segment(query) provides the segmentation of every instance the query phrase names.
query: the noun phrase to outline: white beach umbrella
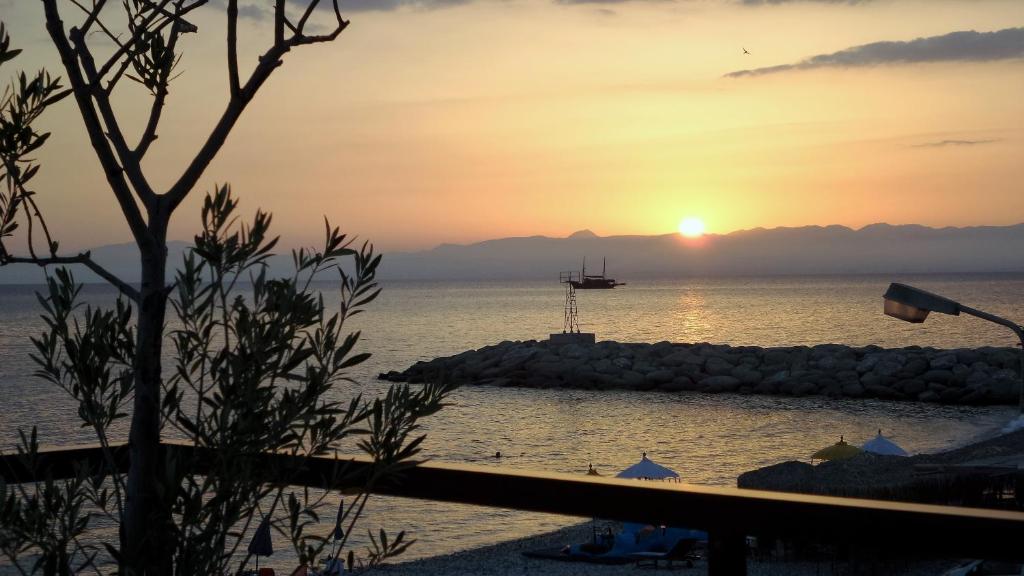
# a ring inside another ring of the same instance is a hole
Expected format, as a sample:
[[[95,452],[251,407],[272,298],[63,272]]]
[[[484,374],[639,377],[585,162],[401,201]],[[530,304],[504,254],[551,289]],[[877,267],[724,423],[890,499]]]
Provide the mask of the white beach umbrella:
[[[882,436],[881,429],[879,429],[876,437],[865,443],[862,448],[866,452],[882,455],[908,456],[908,453],[892,441]]]
[[[672,478],[679,479],[678,473],[647,458],[646,452],[644,452],[641,461],[627,468],[615,476],[621,478],[649,479],[660,480]]]

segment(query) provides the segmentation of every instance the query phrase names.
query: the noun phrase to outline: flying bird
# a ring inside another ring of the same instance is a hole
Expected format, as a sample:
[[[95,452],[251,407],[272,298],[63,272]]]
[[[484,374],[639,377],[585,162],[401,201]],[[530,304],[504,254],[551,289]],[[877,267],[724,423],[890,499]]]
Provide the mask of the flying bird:
[[[750,52],[746,50],[748,49],[742,48],[743,52],[743,54],[748,55],[750,55]]]

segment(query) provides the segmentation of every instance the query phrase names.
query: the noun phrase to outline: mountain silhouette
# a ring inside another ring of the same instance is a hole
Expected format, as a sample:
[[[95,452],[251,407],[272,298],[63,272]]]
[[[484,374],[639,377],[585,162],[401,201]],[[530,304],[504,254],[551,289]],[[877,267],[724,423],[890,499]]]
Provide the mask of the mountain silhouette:
[[[879,222],[856,230],[840,225],[748,229],[722,235],[710,234],[695,240],[682,238],[679,234],[599,236],[586,229],[561,239],[543,236],[501,238],[469,244],[443,244],[425,251],[385,253],[379,273],[380,279],[469,280],[551,279],[563,270],[579,270],[585,256],[589,272],[599,272],[602,258],[608,258],[608,275],[624,282],[636,278],[663,278],[697,276],[815,275],[822,274],[1024,272],[1024,224],[1005,226],[948,227],[934,228],[918,225],[892,225]],[[91,251],[95,260],[124,279],[138,279],[137,255],[133,244],[102,246]],[[41,269],[26,265],[0,267],[0,283],[39,283],[44,278]],[[286,251],[270,260],[272,276],[291,272],[291,257]],[[169,266],[177,267],[188,244],[172,241],[169,245]],[[93,283],[100,279],[80,267],[75,277]]]

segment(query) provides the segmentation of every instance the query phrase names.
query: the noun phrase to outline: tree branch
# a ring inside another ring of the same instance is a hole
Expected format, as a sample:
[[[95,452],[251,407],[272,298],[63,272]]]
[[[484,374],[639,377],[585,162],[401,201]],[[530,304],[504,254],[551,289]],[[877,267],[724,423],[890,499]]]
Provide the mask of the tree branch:
[[[237,0],[228,0],[227,9],[228,26],[227,32],[228,65],[230,88],[230,94],[232,99],[237,98],[240,91],[240,83],[238,66],[237,47],[237,29],[238,11]]]
[[[162,112],[168,93],[168,85],[170,81],[170,76],[173,66],[173,62],[162,70],[147,124],[133,153],[134,162],[139,163],[145,155],[149,147],[157,138],[156,132],[160,121]],[[167,49],[172,58],[181,30],[180,26],[176,23],[172,27]]]
[[[82,264],[115,287],[126,296],[136,303],[140,303],[140,295],[137,290],[107,270],[91,259],[91,253],[87,251],[74,256],[53,256],[45,258],[31,257],[17,257],[4,254],[0,256],[0,265],[21,263],[26,264],[34,264],[41,267],[51,265]]]
[[[180,22],[182,27],[182,32],[198,32],[198,27],[183,19],[186,14],[208,3],[209,0],[196,0],[191,4],[178,10],[175,18],[167,17],[161,22],[154,24],[155,20],[165,13],[156,10],[137,25],[146,28],[155,33],[160,31],[169,24]],[[98,71],[98,77],[101,81],[119,61],[131,50],[142,50],[136,47],[139,38],[134,34],[128,41],[112,54]],[[153,7],[151,2],[146,3],[151,6],[155,9],[165,7],[171,0],[162,0],[161,4]],[[107,88],[108,94],[112,89],[116,80],[112,79]],[[130,56],[125,62],[130,62]],[[120,77],[120,71],[115,77]]]
[[[301,26],[295,28],[295,33],[289,37],[284,38],[284,30],[287,22],[284,11],[285,0],[275,0],[275,42],[259,59],[258,63],[249,79],[236,95],[232,95],[222,115],[202,147],[176,182],[161,198],[167,201],[166,208],[171,212],[179,205],[194,187],[205,170],[224,144],[228,135],[248,104],[277,67],[283,64],[282,57],[293,48],[298,46],[333,41],[350,23],[342,18],[337,0],[332,0],[337,23],[333,32],[324,35],[310,36],[305,35]]]
[[[83,77],[72,47],[68,42],[55,0],[43,0],[46,28],[60,55],[92,145],[103,168],[107,180],[112,189],[136,241],[140,246],[153,241],[138,206],[126,181],[121,167],[117,162],[104,134],[102,126],[92,103],[90,86]]]
[[[95,88],[91,91],[91,96],[97,106],[106,129],[106,133],[135,193],[148,209],[152,209],[156,201],[156,195],[142,172],[141,167],[134,153],[128,147],[116,116],[111,106],[107,93],[100,87],[94,60],[85,40],[79,30],[72,28],[70,32],[70,38],[90,85]]]

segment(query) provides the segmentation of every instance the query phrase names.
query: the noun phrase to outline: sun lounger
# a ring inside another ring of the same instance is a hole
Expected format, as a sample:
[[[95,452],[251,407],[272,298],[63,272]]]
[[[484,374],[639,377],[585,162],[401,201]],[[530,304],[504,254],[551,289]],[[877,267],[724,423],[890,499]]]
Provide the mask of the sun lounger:
[[[653,551],[637,552],[628,555],[629,558],[634,561],[637,567],[648,565],[658,568],[660,562],[666,562],[668,568],[673,567],[673,562],[684,562],[687,566],[691,566],[694,559],[693,550],[698,540],[683,538],[678,540],[668,551],[660,552]]]

